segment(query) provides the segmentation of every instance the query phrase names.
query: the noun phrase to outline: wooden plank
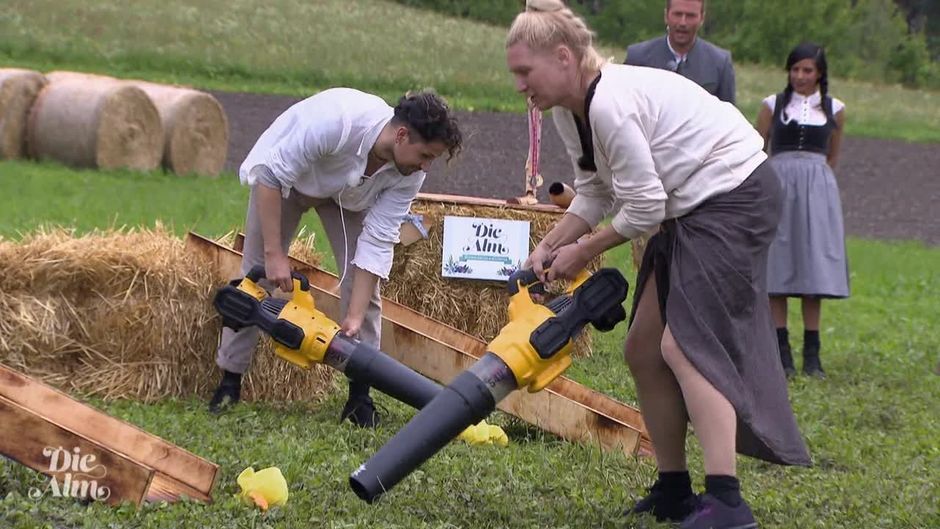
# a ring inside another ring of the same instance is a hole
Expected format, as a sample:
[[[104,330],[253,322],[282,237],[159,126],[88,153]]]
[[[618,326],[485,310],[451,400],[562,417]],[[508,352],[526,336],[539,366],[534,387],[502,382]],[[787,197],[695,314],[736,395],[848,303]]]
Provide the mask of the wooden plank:
[[[180,481],[160,472],[155,472],[154,477],[144,499],[149,502],[158,502],[160,501],[173,502],[180,500],[184,496],[191,499],[207,503],[212,503],[211,495],[196,489]]]
[[[200,501],[211,501],[211,492],[218,474],[218,466],[160,438],[76,400],[64,393],[0,364],[0,395],[50,421],[146,466],[171,479],[166,481],[161,477],[160,483],[181,483],[180,492]],[[172,495],[171,490],[163,490],[164,495]]]
[[[539,393],[515,392],[500,404],[500,409],[540,428],[572,441],[595,442],[606,449],[617,449],[629,454],[652,455],[651,446],[640,413],[633,408],[564,377],[560,377]],[[422,315],[398,303],[383,298],[383,319],[382,350],[418,372],[443,384],[448,383],[486,352],[486,342]],[[338,278],[314,266],[292,258],[291,266],[308,277],[317,307],[335,320],[339,315]],[[240,275],[241,254],[191,232],[186,239],[187,247],[209,259],[224,277],[236,278]]]
[[[566,210],[553,204],[516,204],[510,203],[504,200],[455,195],[422,193],[418,193],[416,200],[426,202],[432,202],[472,206],[484,206],[552,213],[562,215]]]
[[[114,505],[124,502],[132,502],[138,505],[143,501],[155,471],[111,449],[59,425],[0,395],[0,453],[24,465],[50,477],[47,488],[30,490],[30,496],[43,497],[54,496],[101,501]]]

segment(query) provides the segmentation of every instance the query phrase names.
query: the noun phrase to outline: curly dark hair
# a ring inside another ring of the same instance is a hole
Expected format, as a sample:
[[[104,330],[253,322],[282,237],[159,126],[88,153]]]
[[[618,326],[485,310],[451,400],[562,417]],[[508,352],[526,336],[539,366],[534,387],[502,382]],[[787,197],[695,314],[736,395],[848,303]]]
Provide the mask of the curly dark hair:
[[[460,152],[463,139],[455,117],[444,99],[431,90],[426,90],[417,92],[410,92],[401,97],[394,109],[393,123],[404,125],[426,143],[441,141],[448,148],[448,161]]]

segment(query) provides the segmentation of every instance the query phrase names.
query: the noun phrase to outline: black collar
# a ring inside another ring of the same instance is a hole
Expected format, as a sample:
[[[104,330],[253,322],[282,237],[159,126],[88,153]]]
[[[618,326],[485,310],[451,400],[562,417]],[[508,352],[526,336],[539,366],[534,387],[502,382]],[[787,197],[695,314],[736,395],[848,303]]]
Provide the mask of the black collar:
[[[597,168],[594,157],[594,151],[592,134],[589,115],[590,106],[596,90],[596,87],[601,77],[601,73],[599,71],[597,77],[592,81],[587,90],[584,103],[584,113],[585,119],[583,124],[577,115],[572,114],[577,130],[582,149],[582,155],[578,160],[578,164],[579,168],[585,171],[596,172]]]

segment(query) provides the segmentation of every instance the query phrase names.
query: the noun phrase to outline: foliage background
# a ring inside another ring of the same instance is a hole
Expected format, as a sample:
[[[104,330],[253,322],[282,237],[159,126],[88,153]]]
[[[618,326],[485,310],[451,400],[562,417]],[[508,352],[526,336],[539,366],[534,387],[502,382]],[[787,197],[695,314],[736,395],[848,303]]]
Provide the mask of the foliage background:
[[[898,82],[917,87],[940,87],[940,3],[935,0],[791,0],[784,2],[761,0],[708,0],[706,22],[701,35],[715,43],[731,50],[736,61],[782,66],[790,49],[803,40],[817,42],[827,48],[831,71],[843,76],[873,81]],[[568,3],[585,17],[604,43],[622,46],[663,34],[663,2],[654,0],[577,0]],[[500,25],[508,25],[521,8],[520,0],[396,0],[403,4],[426,8]]]

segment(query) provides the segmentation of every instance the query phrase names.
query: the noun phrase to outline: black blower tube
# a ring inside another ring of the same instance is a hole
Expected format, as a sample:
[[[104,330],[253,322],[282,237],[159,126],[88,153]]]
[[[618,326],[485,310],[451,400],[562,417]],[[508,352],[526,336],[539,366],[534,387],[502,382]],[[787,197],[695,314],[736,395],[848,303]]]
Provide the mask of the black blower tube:
[[[488,353],[468,370],[461,373],[375,454],[350,476],[350,486],[361,499],[371,503],[445,446],[468,427],[478,423],[492,412],[498,402],[515,388],[515,378],[508,366],[495,354]]]
[[[440,385],[406,366],[384,353],[338,332],[329,345],[323,362],[341,371],[350,379],[367,384],[381,392],[417,409],[421,409],[435,398],[442,389]]]

